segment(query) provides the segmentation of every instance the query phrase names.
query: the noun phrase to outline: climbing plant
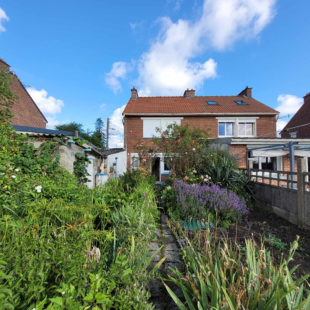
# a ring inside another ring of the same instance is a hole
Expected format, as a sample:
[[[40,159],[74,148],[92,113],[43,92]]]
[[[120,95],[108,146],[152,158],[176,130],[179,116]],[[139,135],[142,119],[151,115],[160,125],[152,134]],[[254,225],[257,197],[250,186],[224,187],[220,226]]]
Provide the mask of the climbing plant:
[[[86,153],[76,153],[75,155],[74,170],[74,174],[77,178],[80,184],[82,184],[88,182],[87,176],[89,175],[87,171],[86,164],[90,162]]]

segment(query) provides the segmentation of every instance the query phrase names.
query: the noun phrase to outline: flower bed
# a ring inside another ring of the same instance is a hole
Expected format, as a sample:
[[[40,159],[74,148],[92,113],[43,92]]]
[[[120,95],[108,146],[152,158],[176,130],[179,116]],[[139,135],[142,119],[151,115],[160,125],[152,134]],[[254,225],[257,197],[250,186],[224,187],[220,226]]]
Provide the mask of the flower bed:
[[[164,193],[166,194],[165,199],[170,200],[169,209],[170,215],[177,219],[188,220],[194,220],[207,221],[211,216],[211,221],[216,220],[221,224],[225,226],[232,222],[237,222],[248,215],[249,211],[243,199],[239,197],[233,192],[227,189],[221,188],[217,185],[214,184],[208,185],[188,184],[181,180],[174,180],[172,187],[167,187]],[[166,193],[170,191],[170,197]],[[173,203],[173,198],[176,201]]]

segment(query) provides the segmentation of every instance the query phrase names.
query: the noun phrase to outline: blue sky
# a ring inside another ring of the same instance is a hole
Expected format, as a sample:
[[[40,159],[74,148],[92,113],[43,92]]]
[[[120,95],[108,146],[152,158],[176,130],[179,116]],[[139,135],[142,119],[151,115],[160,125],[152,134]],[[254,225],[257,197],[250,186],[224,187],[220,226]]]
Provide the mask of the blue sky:
[[[116,133],[121,133],[121,109],[128,101],[132,84],[137,87],[140,95],[182,95],[186,87],[194,87],[197,95],[228,95],[237,94],[246,86],[253,87],[253,97],[281,111],[280,127],[288,120],[287,114],[292,115],[303,102],[302,98],[310,89],[310,24],[309,19],[310,1],[306,0],[167,0],[147,1],[61,0],[2,0],[0,4],[0,56],[12,67],[49,120],[51,125],[71,121],[76,121],[91,129],[96,118],[111,117]],[[112,143],[119,146],[120,136],[112,136]]]

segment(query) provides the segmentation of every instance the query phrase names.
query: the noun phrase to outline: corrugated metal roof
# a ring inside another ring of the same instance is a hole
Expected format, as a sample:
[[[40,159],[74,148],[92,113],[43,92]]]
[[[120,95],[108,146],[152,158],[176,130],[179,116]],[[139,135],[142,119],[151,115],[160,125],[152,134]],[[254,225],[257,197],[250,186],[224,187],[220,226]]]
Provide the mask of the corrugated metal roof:
[[[64,131],[60,130],[54,130],[50,129],[33,127],[16,125],[12,125],[15,130],[19,132],[32,133],[43,134],[55,136],[63,135],[66,136],[75,136],[75,133],[73,132]]]

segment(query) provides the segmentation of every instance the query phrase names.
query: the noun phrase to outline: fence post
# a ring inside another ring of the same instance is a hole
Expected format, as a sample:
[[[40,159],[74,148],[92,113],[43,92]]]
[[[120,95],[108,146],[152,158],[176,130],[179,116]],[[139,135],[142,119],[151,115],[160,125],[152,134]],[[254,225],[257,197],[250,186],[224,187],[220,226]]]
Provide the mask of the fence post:
[[[302,228],[304,227],[305,217],[305,193],[304,174],[302,173],[306,172],[307,162],[306,164],[306,159],[302,158],[299,158],[297,162],[298,173],[297,180],[297,219],[298,225],[301,229]]]
[[[248,165],[247,172],[249,178],[251,179],[251,174],[253,167],[253,161],[248,161]]]

